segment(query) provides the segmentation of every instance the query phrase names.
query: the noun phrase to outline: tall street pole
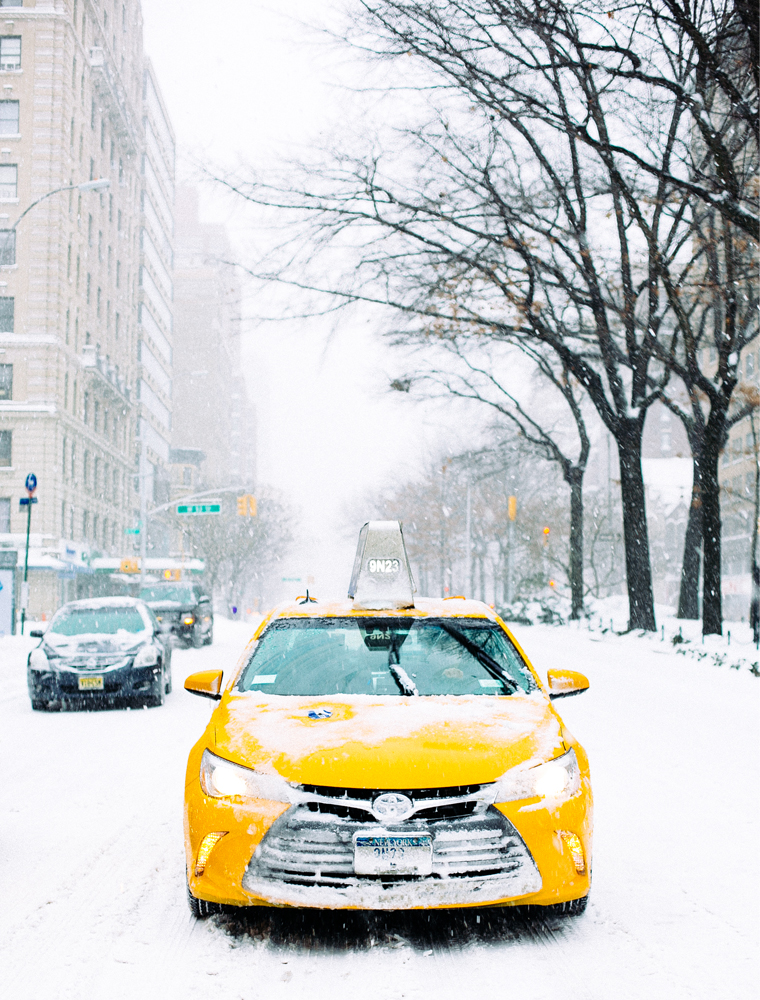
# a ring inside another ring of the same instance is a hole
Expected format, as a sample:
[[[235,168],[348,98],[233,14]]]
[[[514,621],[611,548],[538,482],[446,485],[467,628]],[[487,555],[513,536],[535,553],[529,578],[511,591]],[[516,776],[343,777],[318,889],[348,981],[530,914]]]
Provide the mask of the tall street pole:
[[[140,462],[139,466],[140,472],[139,478],[140,488],[140,585],[141,591],[145,583],[147,547],[147,513],[148,509],[147,496],[147,464],[147,448],[144,438],[141,443]]]
[[[27,506],[27,523],[24,570],[24,576],[21,597],[21,634],[24,634],[25,621],[28,604],[29,589],[28,588],[28,565],[30,538],[31,514],[33,504],[37,502],[33,495],[37,487],[37,479],[35,474],[31,473],[26,477],[25,486],[27,493],[27,497],[21,499],[19,504]]]

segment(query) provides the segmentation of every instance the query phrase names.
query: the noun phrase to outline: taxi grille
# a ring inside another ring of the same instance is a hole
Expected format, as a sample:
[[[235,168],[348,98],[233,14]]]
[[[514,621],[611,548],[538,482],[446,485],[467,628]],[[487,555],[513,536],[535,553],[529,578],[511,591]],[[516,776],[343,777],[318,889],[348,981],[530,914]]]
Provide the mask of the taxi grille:
[[[377,833],[378,823],[309,809],[307,804],[292,807],[277,820],[266,834],[249,864],[244,882],[261,880],[298,885],[329,886],[347,888],[358,882],[369,881],[389,882],[500,877],[514,874],[527,865],[538,874],[530,853],[512,824],[492,807],[479,814],[464,815],[455,819],[424,818],[382,827],[389,832],[430,834],[433,839],[432,876],[355,876],[353,838],[356,833]]]

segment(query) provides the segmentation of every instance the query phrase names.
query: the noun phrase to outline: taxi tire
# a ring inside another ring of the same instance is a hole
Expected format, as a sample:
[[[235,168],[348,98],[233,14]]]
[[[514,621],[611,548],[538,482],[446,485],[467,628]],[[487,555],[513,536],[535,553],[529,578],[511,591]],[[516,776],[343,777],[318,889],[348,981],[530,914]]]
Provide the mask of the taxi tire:
[[[221,905],[194,897],[191,892],[189,886],[187,888],[187,896],[188,904],[192,914],[195,919],[206,919],[210,916],[221,913],[222,909]]]
[[[586,910],[589,898],[588,893],[586,896],[576,899],[556,904],[552,904],[544,908],[544,911],[553,916],[572,917],[582,915]]]

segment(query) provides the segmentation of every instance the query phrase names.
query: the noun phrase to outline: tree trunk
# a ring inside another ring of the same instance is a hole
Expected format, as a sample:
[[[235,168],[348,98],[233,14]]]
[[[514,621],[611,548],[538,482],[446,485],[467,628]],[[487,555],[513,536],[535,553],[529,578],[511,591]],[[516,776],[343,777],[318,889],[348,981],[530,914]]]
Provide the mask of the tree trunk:
[[[583,500],[582,487],[584,470],[574,467],[571,471],[569,484],[571,493],[570,503],[569,571],[571,591],[571,620],[578,620],[583,615],[583,577],[584,555],[583,526]]]
[[[677,618],[697,620],[699,616],[699,586],[703,523],[702,493],[701,456],[695,456],[693,462],[693,487],[684,542],[683,558]]]
[[[703,526],[703,634],[722,634],[721,553],[720,501],[718,472],[720,449],[723,442],[722,430],[724,419],[711,412],[705,436],[701,471]]]
[[[620,469],[627,584],[629,603],[629,629],[656,630],[644,486],[641,458],[641,444],[643,425],[643,417],[626,420],[616,436]]]

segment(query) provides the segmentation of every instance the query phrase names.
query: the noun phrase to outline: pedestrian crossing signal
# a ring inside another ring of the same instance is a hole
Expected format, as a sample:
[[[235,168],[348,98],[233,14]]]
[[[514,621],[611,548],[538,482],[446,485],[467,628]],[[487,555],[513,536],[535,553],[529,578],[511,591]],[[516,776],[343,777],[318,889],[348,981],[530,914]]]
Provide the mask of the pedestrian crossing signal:
[[[237,514],[240,516],[244,516],[257,517],[257,502],[254,496],[246,494],[237,498]]]

